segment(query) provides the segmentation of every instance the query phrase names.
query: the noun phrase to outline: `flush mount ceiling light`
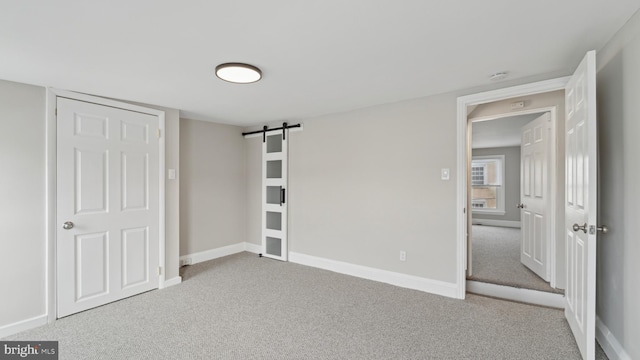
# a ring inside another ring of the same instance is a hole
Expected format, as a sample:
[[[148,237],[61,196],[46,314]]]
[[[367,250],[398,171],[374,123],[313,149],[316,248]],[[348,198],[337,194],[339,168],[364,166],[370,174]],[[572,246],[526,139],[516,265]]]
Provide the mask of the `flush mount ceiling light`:
[[[260,80],[262,76],[261,70],[254,66],[242,63],[225,63],[217,66],[215,70],[216,76],[221,79],[228,82],[243,84],[256,82]]]

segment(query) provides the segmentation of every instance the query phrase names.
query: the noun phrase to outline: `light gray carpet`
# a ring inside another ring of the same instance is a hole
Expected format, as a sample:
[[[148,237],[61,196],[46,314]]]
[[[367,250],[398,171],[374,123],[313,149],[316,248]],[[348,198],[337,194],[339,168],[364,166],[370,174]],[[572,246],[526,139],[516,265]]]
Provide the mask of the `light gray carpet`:
[[[60,340],[60,359],[580,359],[579,353],[562,312],[558,310],[470,295],[464,300],[456,300],[294,264],[259,258],[254,254],[242,253],[184,268],[183,284],[162,290],[150,292],[68,317],[51,324],[13,336],[9,340]],[[600,350],[598,358],[605,358]]]
[[[520,242],[521,236],[520,229],[514,228],[473,225],[472,230],[472,264],[473,276],[468,278],[472,280],[516,287],[556,293],[565,293],[561,290],[555,289],[520,262]]]

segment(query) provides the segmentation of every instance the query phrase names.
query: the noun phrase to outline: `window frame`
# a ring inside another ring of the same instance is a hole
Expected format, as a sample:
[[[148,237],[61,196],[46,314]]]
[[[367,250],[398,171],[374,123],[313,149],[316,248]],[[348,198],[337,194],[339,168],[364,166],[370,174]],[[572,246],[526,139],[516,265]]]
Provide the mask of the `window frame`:
[[[472,214],[501,215],[505,215],[506,211],[505,206],[506,183],[505,154],[501,155],[490,155],[472,156],[469,173],[472,173],[473,162],[477,160],[497,160],[500,165],[500,169],[501,185],[496,187],[497,188],[496,195],[496,209],[478,208],[471,206]],[[473,184],[472,175],[470,177],[470,187],[472,190],[474,186]],[[473,202],[472,195],[470,197],[470,201]],[[486,176],[486,165],[485,170],[484,176]]]

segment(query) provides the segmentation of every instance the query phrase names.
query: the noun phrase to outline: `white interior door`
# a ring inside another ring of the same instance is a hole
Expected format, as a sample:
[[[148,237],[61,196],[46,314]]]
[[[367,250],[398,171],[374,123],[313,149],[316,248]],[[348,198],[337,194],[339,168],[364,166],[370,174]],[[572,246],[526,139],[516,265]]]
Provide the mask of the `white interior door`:
[[[595,359],[595,299],[597,199],[597,172],[596,81],[595,51],[589,51],[566,86],[566,100],[566,147],[565,160],[566,182],[565,208],[566,216],[565,228],[567,279],[565,297],[565,314],[584,359]]]
[[[57,101],[57,305],[57,316],[62,317],[156,288],[159,282],[158,270],[159,256],[159,194],[158,117],[151,115],[59,97]]]
[[[280,132],[271,132],[266,135],[263,143],[262,190],[262,256],[280,260],[287,261],[288,257],[287,222],[287,185],[288,163],[288,146],[286,133]]]
[[[545,113],[524,126],[521,131],[521,205],[521,262],[540,277],[546,281],[550,280],[548,249],[548,226],[547,203],[549,199],[549,184],[548,175],[549,153],[549,135],[551,118],[549,113]]]

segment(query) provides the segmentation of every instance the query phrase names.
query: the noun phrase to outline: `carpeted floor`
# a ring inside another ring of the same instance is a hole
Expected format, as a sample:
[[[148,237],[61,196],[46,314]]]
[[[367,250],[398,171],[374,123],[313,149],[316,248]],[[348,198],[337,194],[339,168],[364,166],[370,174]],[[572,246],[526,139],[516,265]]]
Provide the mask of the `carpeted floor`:
[[[472,230],[472,257],[473,275],[468,279],[472,280],[529,289],[558,293],[564,293],[563,290],[555,289],[520,262],[520,229],[514,228],[473,225]]]
[[[5,340],[59,340],[60,359],[444,359],[580,359],[580,355],[562,311],[558,310],[470,295],[464,300],[457,300],[290,263],[286,263],[258,257],[254,254],[242,253],[183,268],[183,283],[163,290],[153,291],[61,319],[51,324],[10,337]],[[607,359],[600,349],[598,359]]]

